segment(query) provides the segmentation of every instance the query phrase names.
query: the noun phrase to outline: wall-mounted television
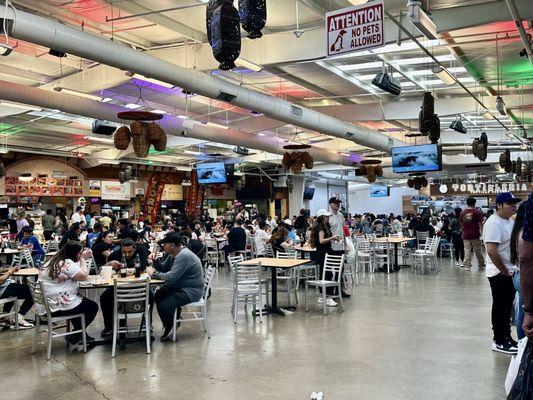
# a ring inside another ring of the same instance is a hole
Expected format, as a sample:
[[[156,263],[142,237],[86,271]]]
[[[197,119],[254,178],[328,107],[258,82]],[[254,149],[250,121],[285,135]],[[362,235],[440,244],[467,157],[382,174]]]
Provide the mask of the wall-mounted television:
[[[207,163],[197,164],[197,175],[199,184],[205,184],[226,183],[226,173],[225,166],[223,162],[216,162],[212,163]]]
[[[390,196],[390,188],[387,186],[379,185],[375,185],[370,187],[370,197],[386,197]]]
[[[305,200],[309,200],[313,199],[314,194],[315,190],[315,188],[314,188],[309,187],[304,189],[303,199]]]
[[[436,144],[425,144],[423,145],[392,147],[392,158],[393,172],[398,173],[421,172],[440,171],[442,167],[442,155],[440,146]]]

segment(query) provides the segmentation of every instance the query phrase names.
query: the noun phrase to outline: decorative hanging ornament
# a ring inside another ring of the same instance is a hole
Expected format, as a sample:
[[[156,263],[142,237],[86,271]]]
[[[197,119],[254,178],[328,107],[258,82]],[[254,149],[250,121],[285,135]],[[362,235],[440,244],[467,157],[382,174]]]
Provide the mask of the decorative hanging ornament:
[[[5,169],[4,165],[0,160],[0,178],[3,177],[4,177],[5,173]]]
[[[262,37],[261,29],[263,29],[265,25],[267,16],[266,4],[266,0],[239,0],[239,14],[242,27],[248,34],[248,38],[255,39]]]
[[[233,0],[211,0],[208,5],[206,11],[206,20],[208,39],[213,51],[213,55],[220,64],[218,69],[225,70],[229,70],[235,67],[234,61],[239,57],[241,48],[240,24],[239,13],[233,5]]]

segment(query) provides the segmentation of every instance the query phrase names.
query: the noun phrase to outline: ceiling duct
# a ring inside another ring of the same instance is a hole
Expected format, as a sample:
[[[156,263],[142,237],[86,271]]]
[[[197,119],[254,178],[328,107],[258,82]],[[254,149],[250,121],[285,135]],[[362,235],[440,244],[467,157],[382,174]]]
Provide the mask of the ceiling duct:
[[[360,145],[390,153],[389,137],[370,129],[354,125],[311,109],[300,107],[282,99],[252,90],[193,69],[188,69],[135,50],[123,44],[69,26],[51,19],[31,14],[11,7],[7,9],[3,4],[0,8],[0,14],[10,20],[14,20],[10,34],[14,38],[61,51],[121,69],[131,71],[181,87],[186,91],[214,99],[222,92],[231,94],[235,97],[231,104],[262,113],[267,117],[307,129],[343,139],[348,131],[353,133],[352,141]],[[394,139],[394,146],[405,145],[402,141]],[[296,115],[292,110],[295,106],[301,110]]]
[[[65,94],[13,83],[5,81],[0,81],[0,99],[38,106],[49,109],[56,109],[66,113],[102,120],[115,122],[120,124],[124,122],[117,117],[117,113],[128,110],[126,108],[115,105],[82,98],[74,95]],[[223,143],[234,146],[241,146],[277,154],[283,151],[275,137],[253,135],[233,129],[223,129],[200,124],[191,124],[190,121],[168,115],[158,123],[167,134],[180,137],[185,136],[201,140],[212,141],[215,137],[217,142]],[[315,160],[333,164],[352,165],[350,157],[337,154],[337,152],[311,146],[307,151]],[[179,138],[169,138],[168,146],[172,146],[172,141],[177,142]]]

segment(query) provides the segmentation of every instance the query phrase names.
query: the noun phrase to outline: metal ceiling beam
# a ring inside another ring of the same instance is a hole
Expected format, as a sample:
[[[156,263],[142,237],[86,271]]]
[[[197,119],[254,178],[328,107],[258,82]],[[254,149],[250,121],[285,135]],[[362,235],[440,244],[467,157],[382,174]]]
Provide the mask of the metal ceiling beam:
[[[530,62],[533,66],[533,51],[531,42],[531,38],[527,34],[522,23],[522,19],[519,14],[517,7],[514,0],[506,0],[506,3],[519,33],[521,40],[524,46]]]
[[[144,19],[181,34],[186,37],[197,42],[203,43],[207,43],[207,34],[192,28],[181,22],[163,15],[152,14],[141,17]],[[112,0],[105,0],[106,3],[110,4],[114,7],[116,7],[133,14],[140,14],[155,11],[139,4],[135,1],[119,2]]]

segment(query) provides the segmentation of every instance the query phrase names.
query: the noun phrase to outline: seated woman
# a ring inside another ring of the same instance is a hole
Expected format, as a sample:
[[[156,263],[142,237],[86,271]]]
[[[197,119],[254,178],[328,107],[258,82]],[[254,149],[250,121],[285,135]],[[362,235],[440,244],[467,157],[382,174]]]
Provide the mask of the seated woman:
[[[35,267],[39,267],[41,260],[45,253],[38,240],[33,234],[33,230],[28,225],[22,229],[23,237],[21,241],[21,245],[26,246],[30,248],[32,257]]]
[[[106,264],[108,258],[111,253],[111,247],[113,243],[113,234],[109,231],[103,231],[100,235],[95,241],[92,247],[93,256],[97,269]]]
[[[52,316],[65,316],[75,314],[84,314],[86,327],[92,323],[98,311],[98,306],[95,302],[84,297],[79,294],[79,281],[86,281],[89,273],[85,259],[91,256],[91,250],[83,251],[83,245],[77,241],[69,241],[59,250],[58,254],[45,264],[45,270],[38,280],[43,281],[44,293],[47,298]],[[67,336],[67,340],[72,344],[80,344],[82,337],[81,333]],[[75,330],[81,330],[81,319],[73,319],[71,322]],[[95,339],[86,334],[87,341],[91,343]]]
[[[61,248],[69,241],[79,241],[81,232],[80,223],[74,223],[70,226],[69,230],[64,233],[62,238],[59,244],[59,248]]]
[[[288,248],[292,247],[292,241],[290,240],[288,231],[285,227],[281,226],[276,232],[272,234],[271,238],[266,243],[271,244],[276,256],[278,252],[286,252]]]
[[[29,329],[35,326],[24,319],[24,315],[30,310],[33,304],[33,300],[28,286],[25,284],[14,283],[10,278],[15,272],[19,270],[19,267],[11,267],[6,271],[0,274],[0,299],[11,297],[15,297],[23,302],[19,309],[19,312],[17,317],[18,321],[19,329]],[[4,303],[3,312],[8,313],[13,306],[13,302],[5,304]],[[4,321],[0,319],[0,323],[6,323],[13,326],[15,323],[14,319],[8,321]]]

